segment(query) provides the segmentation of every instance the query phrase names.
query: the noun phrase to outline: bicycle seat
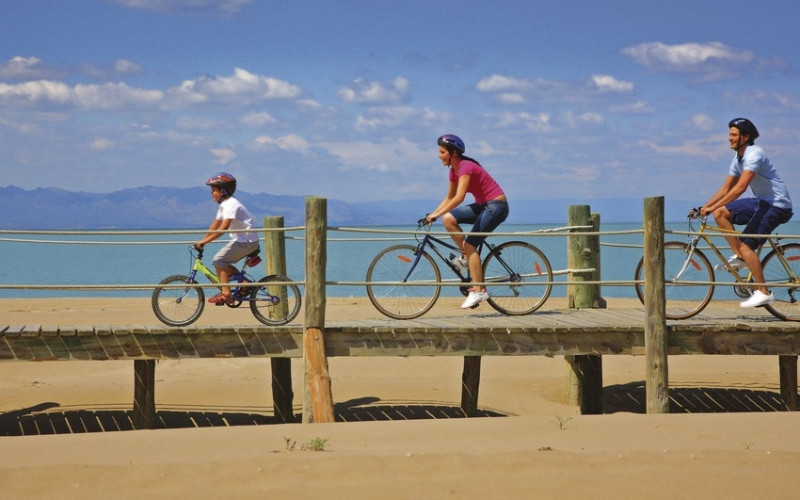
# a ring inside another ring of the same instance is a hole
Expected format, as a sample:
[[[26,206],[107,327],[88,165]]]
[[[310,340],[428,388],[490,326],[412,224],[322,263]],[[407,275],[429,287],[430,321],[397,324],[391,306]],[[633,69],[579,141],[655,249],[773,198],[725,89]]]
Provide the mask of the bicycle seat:
[[[259,255],[261,249],[257,249],[249,254],[246,259],[245,262],[247,266],[254,267],[261,263],[262,260]]]

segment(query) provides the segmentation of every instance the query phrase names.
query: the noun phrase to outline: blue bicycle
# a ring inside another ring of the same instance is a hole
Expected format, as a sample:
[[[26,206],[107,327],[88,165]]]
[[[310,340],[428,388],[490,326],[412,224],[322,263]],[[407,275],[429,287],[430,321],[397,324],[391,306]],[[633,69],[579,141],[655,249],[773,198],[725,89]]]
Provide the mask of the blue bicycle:
[[[255,281],[245,270],[248,266],[253,267],[259,264],[261,260],[257,250],[245,258],[241,271],[229,276],[234,302],[226,306],[237,309],[242,303],[247,302],[253,315],[262,323],[269,326],[277,326],[287,324],[298,315],[301,305],[301,296],[298,286],[289,282],[287,277],[272,275],[261,278],[258,285],[242,286]],[[202,262],[203,250],[193,245],[189,247],[191,265],[189,275],[172,275],[164,278],[154,290],[151,299],[151,306],[157,318],[165,324],[178,327],[187,326],[199,318],[205,308],[205,295],[202,287],[184,285],[196,285],[198,274],[205,276],[212,283],[219,283],[218,276]]]
[[[403,244],[392,246],[379,253],[370,264],[366,275],[367,291],[370,301],[382,314],[395,319],[411,319],[421,316],[431,309],[438,299],[442,288],[441,273],[434,257],[438,257],[455,275],[456,281],[465,284],[458,287],[462,295],[467,296],[471,280],[468,269],[464,271],[452,261],[462,252],[454,245],[430,234],[431,226],[423,219],[419,219],[416,236],[417,245]],[[496,310],[506,315],[523,315],[532,313],[544,304],[552,289],[552,269],[544,253],[534,246],[522,241],[511,241],[496,245],[485,241],[478,249],[479,253],[486,247],[488,252],[482,264],[484,279],[489,295],[488,303]]]

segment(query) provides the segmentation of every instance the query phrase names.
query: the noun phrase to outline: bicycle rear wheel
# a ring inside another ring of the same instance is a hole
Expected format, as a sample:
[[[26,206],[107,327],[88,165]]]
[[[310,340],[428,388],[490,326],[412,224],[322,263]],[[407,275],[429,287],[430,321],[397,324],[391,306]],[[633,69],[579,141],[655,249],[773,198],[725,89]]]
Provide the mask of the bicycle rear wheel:
[[[489,296],[488,302],[495,310],[508,315],[523,315],[531,313],[541,307],[547,299],[552,289],[552,269],[546,256],[537,248],[527,243],[519,241],[510,241],[495,247],[486,257],[483,263],[484,280]]]
[[[205,304],[205,297],[202,287],[168,287],[158,286],[154,289],[151,299],[151,304],[153,311],[158,319],[167,325],[180,327],[189,325],[198,319],[203,311]],[[170,285],[195,284],[188,275],[172,275],[162,280],[158,285]]]
[[[714,284],[702,284],[688,285],[687,282],[703,282],[714,283],[714,273],[713,268],[705,255],[695,248],[691,257],[687,260],[689,245],[682,242],[665,242],[664,247],[664,262],[665,300],[666,304],[665,315],[666,319],[685,319],[696,315],[706,307],[712,298],[714,288]],[[635,280],[644,281],[644,257],[637,264],[635,272]],[[637,283],[635,287],[638,298],[644,304],[645,296],[643,283]]]
[[[379,253],[370,264],[366,276],[368,297],[372,303],[382,314],[395,319],[410,319],[418,317],[430,310],[438,299],[441,290],[440,281],[440,272],[433,258],[423,251],[417,256],[417,247],[410,245],[397,245],[388,248]]]
[[[289,278],[281,276],[272,275],[263,278],[258,282],[266,285],[258,287],[251,287],[250,308],[253,315],[262,323],[269,326],[277,326],[289,323],[298,315],[301,305],[301,297],[299,287],[295,284],[270,284],[274,282],[290,282]]]
[[[773,250],[763,259],[762,264],[766,285],[793,285],[789,287],[783,286],[770,288],[776,299],[772,304],[765,306],[768,311],[780,319],[790,321],[800,321],[800,277],[800,244],[794,243],[779,246],[780,250],[790,269],[791,273],[784,267],[778,254]]]

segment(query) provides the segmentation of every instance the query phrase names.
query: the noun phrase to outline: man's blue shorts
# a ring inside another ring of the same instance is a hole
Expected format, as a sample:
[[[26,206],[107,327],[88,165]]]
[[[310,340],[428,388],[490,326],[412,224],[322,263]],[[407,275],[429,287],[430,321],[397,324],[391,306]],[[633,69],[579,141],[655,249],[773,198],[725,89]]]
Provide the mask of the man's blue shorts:
[[[741,198],[725,205],[731,215],[730,222],[736,225],[746,225],[741,233],[763,235],[770,234],[777,226],[786,222],[793,216],[792,210],[777,207],[757,198]],[[767,240],[764,238],[741,237],[741,241],[748,245],[751,249],[755,250]]]
[[[459,224],[466,223],[473,223],[472,232],[485,233],[491,232],[501,224],[507,217],[509,213],[509,206],[507,202],[503,201],[493,201],[483,204],[475,203],[461,206],[451,210],[450,214],[454,217]],[[468,234],[465,240],[465,242],[475,247],[479,245],[485,240],[486,236]]]

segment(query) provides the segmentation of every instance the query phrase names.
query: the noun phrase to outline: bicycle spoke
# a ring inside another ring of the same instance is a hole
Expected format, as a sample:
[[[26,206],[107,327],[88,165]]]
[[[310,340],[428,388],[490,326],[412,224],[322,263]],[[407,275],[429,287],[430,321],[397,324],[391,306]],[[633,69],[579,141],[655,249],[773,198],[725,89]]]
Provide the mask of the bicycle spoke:
[[[519,241],[505,242],[494,248],[487,256],[483,264],[484,280],[488,292],[490,305],[501,313],[512,315],[522,315],[531,313],[543,305],[552,290],[552,270],[546,257],[539,249],[527,243]]]
[[[377,255],[368,268],[366,279],[367,283],[367,292],[371,302],[382,314],[395,319],[409,319],[421,316],[433,306],[440,294],[440,273],[432,257],[426,253],[417,254],[417,247],[409,245],[398,245],[387,248]]]

